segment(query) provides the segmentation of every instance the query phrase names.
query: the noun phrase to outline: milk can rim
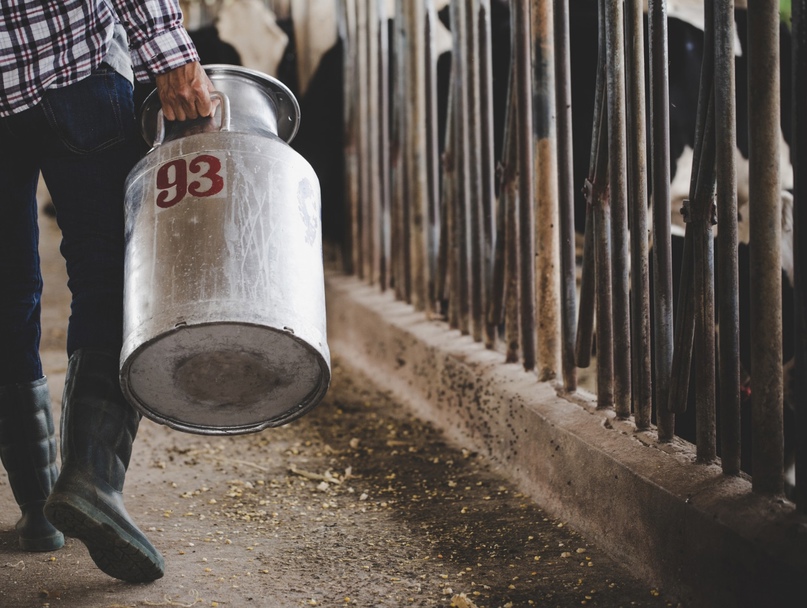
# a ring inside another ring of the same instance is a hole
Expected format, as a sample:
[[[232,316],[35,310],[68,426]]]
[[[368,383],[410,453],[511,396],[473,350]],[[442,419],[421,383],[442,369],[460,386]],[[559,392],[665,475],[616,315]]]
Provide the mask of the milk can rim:
[[[202,66],[209,76],[224,74],[248,79],[268,91],[277,104],[277,117],[278,137],[287,143],[291,142],[298,132],[301,114],[299,103],[289,87],[274,77],[256,70],[228,64],[209,64]],[[147,95],[140,107],[139,111],[143,136],[149,143],[154,135],[144,122],[144,114],[147,108],[155,102],[159,104],[159,98],[156,89]]]

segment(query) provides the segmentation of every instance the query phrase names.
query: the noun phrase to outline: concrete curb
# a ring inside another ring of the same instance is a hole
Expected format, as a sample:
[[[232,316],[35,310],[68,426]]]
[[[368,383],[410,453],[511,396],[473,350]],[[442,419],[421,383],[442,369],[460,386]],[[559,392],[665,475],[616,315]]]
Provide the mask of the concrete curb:
[[[441,321],[434,321],[388,294],[350,277],[329,273],[326,277],[329,343],[344,365],[355,366],[427,420],[440,427],[454,441],[491,459],[546,511],[576,527],[644,579],[679,597],[685,606],[788,606],[804,595],[804,578],[807,573],[807,518],[797,515],[791,502],[752,495],[748,479],[724,477],[718,465],[694,465],[694,448],[682,442],[658,446],[652,433],[637,433],[630,422],[617,421],[611,412],[596,410],[594,398],[581,394],[565,399],[551,383],[540,383],[518,365],[506,365],[500,353],[489,351]]]

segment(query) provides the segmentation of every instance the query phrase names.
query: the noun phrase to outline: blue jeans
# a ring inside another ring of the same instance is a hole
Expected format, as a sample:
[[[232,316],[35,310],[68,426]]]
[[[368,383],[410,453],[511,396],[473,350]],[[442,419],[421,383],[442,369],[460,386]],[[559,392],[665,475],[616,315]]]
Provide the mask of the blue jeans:
[[[67,336],[68,356],[81,347],[95,347],[120,352],[122,337],[124,225],[123,214],[124,184],[127,174],[139,158],[142,150],[136,126],[131,84],[103,63],[95,73],[71,86],[49,90],[40,104],[16,115],[0,118],[0,386],[37,380],[43,375],[39,353],[42,280],[38,247],[36,188],[40,170],[52,197],[62,238],[60,250],[65,259],[72,300]]]

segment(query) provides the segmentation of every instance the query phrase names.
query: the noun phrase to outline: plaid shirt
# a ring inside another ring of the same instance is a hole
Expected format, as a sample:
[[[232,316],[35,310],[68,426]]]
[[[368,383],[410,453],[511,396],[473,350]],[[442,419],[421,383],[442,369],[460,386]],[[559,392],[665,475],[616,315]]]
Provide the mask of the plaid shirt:
[[[0,0],[0,116],[7,116],[34,106],[40,101],[45,90],[69,85],[89,75],[103,60],[111,42],[116,21],[122,22],[127,32],[135,75],[139,81],[147,81],[160,74],[198,59],[198,54],[182,24],[182,15],[176,0]]]

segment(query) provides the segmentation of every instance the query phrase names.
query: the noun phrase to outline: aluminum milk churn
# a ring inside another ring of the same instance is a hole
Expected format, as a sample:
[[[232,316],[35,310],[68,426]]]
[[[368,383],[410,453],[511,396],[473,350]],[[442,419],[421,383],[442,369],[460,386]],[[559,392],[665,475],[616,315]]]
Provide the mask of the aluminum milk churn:
[[[142,134],[154,146],[129,174],[126,184],[126,246],[124,332],[120,378],[125,397],[147,417],[176,429],[203,434],[240,434],[286,424],[312,409],[326,393],[330,379],[330,357],[327,345],[321,235],[319,182],[311,166],[288,145],[299,125],[299,107],[292,93],[280,81],[258,72],[234,66],[213,65],[204,67],[217,90],[218,106],[215,117],[177,123],[164,122],[156,92],[145,100],[141,118]]]

